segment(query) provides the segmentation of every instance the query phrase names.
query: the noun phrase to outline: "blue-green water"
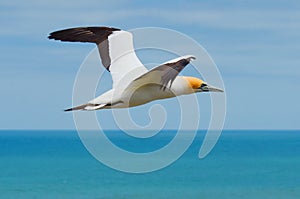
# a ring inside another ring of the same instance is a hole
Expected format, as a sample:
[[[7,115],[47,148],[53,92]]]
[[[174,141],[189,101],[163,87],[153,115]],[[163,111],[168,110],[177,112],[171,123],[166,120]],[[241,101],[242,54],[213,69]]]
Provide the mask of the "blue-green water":
[[[0,131],[0,198],[84,198],[131,198],[165,198],[230,199],[239,198],[248,199],[261,198],[266,199],[270,198],[295,199],[300,197],[300,131],[224,131],[215,148],[206,158],[201,160],[197,157],[203,138],[204,132],[200,132],[187,152],[173,164],[161,170],[145,174],[130,174],[121,172],[108,168],[93,158],[85,149],[77,135],[76,131]],[[131,141],[123,137],[118,138],[118,132],[107,132],[122,147],[130,147],[137,151],[147,151],[147,144],[137,141]],[[164,145],[168,139],[173,137],[176,132],[166,132],[162,139],[149,144],[153,144],[158,148]]]

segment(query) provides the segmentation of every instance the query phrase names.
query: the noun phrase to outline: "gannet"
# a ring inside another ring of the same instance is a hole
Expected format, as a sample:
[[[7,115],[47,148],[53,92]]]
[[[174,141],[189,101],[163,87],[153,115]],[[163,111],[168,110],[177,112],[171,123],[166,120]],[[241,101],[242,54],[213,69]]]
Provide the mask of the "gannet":
[[[164,63],[150,70],[143,65],[135,53],[133,42],[133,37],[131,33],[117,28],[109,27],[78,27],[51,32],[48,38],[56,40],[72,42],[83,42],[94,43],[97,45],[102,64],[111,74],[113,82],[112,89],[95,98],[84,104],[71,108],[64,111],[83,110],[94,110],[120,108],[127,108],[145,104],[152,101],[201,92],[224,92],[220,89],[209,85],[201,79],[194,77],[180,76],[178,75],[184,67],[190,63],[195,57],[191,55],[182,56]]]

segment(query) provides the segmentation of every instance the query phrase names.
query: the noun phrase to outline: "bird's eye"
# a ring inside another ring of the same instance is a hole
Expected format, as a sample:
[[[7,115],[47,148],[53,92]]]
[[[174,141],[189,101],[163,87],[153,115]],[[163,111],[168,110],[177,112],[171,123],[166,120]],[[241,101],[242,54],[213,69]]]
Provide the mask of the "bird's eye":
[[[201,88],[206,87],[208,85],[204,83],[202,83],[200,87]]]

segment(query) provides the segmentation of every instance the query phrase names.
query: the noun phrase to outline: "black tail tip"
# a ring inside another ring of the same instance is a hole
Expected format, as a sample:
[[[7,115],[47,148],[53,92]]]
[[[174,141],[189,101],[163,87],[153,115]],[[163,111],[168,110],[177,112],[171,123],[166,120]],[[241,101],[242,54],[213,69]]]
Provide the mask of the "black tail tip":
[[[65,109],[64,112],[74,111],[73,110],[73,108],[68,108],[70,109]]]

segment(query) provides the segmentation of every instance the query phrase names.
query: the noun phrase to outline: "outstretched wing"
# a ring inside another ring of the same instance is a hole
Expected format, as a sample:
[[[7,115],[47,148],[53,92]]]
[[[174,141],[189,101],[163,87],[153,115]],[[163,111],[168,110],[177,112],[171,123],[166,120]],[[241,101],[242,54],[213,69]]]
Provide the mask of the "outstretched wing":
[[[195,59],[195,57],[191,55],[186,55],[188,56],[184,56],[174,59],[156,67],[144,74],[139,77],[132,82],[130,86],[135,87],[140,86],[146,84],[158,84],[162,86],[160,87],[164,90],[169,87],[170,88],[173,82],[178,75],[185,66],[189,64],[192,59]]]
[[[50,33],[48,38],[56,40],[74,42],[82,42],[95,43],[98,48],[103,66],[111,73],[113,81],[113,87],[116,87],[120,82],[123,85],[125,85],[142,74],[146,73],[147,70],[140,61],[136,55],[134,50],[132,34],[129,32],[121,30],[116,28],[106,27],[80,27],[78,28],[74,28],[62,30]]]

